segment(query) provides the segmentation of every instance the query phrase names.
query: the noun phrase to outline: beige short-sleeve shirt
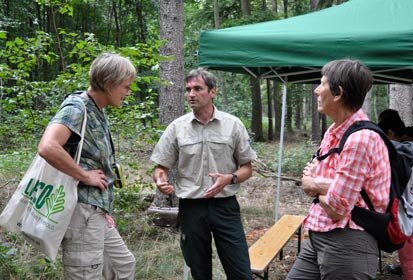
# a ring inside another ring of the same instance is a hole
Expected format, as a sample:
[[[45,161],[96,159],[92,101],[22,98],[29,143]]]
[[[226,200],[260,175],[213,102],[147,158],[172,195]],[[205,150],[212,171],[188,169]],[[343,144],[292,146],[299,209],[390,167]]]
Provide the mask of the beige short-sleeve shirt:
[[[192,112],[180,117],[174,121],[167,127],[156,146],[152,154],[151,159],[155,163],[165,167],[170,168],[177,166],[177,179],[175,189],[176,195],[180,198],[203,198],[205,191],[214,184],[212,178],[207,175],[210,173],[215,173],[230,174],[236,171],[240,166],[256,159],[256,154],[251,147],[249,141],[249,137],[245,128],[241,121],[236,117],[224,112],[218,110],[214,107],[214,113],[211,119],[207,124],[203,124],[197,120]],[[227,197],[236,194],[240,186],[238,183],[232,185],[228,185],[218,194],[214,197]]]

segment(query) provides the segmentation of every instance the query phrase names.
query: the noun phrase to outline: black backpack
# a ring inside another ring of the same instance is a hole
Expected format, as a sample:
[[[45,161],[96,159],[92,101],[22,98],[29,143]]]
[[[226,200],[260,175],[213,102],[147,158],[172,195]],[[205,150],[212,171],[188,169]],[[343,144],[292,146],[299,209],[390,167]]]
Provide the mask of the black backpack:
[[[391,168],[391,185],[389,186],[390,200],[385,213],[380,213],[376,212],[372,203],[364,189],[361,190],[361,195],[369,209],[367,209],[355,206],[351,213],[352,219],[354,222],[376,238],[380,250],[390,253],[403,247],[404,242],[413,232],[404,230],[403,225],[404,221],[409,220],[413,223],[413,217],[409,217],[406,200],[405,196],[413,190],[413,183],[409,181],[411,173],[412,159],[407,148],[406,154],[406,146],[400,145],[396,145],[386,135],[377,125],[369,121],[358,121],[353,124],[347,129],[339,143],[339,147],[331,149],[324,155],[320,155],[318,150],[316,156],[319,161],[323,160],[332,154],[341,152],[348,137],[353,133],[362,129],[369,129],[374,131],[380,135],[388,149]],[[412,147],[411,153],[413,153],[413,147],[412,143],[406,143]],[[410,190],[405,189],[409,182]]]

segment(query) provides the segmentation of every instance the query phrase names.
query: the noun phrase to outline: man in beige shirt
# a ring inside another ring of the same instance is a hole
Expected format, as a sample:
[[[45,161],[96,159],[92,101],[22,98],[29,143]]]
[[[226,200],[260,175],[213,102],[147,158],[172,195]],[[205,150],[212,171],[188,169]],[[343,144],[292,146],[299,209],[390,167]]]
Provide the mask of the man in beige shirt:
[[[249,143],[249,137],[243,123],[237,118],[224,112],[219,111],[213,104],[213,100],[216,95],[216,86],[215,77],[205,69],[199,68],[190,72],[186,78],[186,95],[188,103],[193,111],[172,122],[166,129],[155,148],[150,159],[157,164],[153,176],[158,189],[165,194],[175,193],[179,198],[179,216],[181,228],[181,247],[186,264],[191,268],[191,274],[195,280],[204,279],[212,279],[212,253],[211,244],[213,236],[220,259],[228,279],[252,279],[247,245],[240,215],[240,208],[235,196],[240,187],[240,183],[252,176],[252,161],[257,158]],[[168,182],[168,169],[177,166],[177,178],[175,187]]]

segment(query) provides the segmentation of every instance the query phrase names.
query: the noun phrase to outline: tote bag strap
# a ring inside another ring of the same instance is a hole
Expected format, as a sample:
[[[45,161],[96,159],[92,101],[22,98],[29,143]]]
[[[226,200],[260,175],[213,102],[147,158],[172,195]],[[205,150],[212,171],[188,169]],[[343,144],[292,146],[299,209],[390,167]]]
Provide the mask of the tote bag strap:
[[[84,136],[86,127],[87,119],[87,109],[82,99],[82,102],[84,110],[84,116],[82,124],[81,133],[81,138],[78,144],[77,150],[76,151],[75,158],[74,158],[77,163],[78,164],[79,164],[82,151],[84,140]]]

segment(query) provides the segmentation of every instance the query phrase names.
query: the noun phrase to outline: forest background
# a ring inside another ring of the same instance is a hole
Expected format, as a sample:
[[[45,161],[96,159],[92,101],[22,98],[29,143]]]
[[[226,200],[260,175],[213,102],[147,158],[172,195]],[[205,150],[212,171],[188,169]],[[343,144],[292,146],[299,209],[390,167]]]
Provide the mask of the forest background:
[[[119,230],[134,250],[143,257],[138,264],[137,279],[170,279],[181,274],[183,267],[175,228],[155,228],[145,211],[154,200],[155,190],[150,178],[150,166],[148,155],[167,124],[187,110],[184,100],[183,78],[186,72],[197,67],[198,36],[202,30],[228,27],[297,16],[345,2],[336,0],[189,0],[183,1],[125,0],[0,0],[0,188],[1,194],[0,205],[3,209],[34,155],[41,134],[67,93],[88,87],[88,70],[91,62],[100,52],[116,52],[131,59],[139,73],[132,87],[132,92],[121,109],[107,109],[118,156],[126,167],[128,188],[117,190],[117,219]],[[244,123],[253,137],[253,145],[262,160],[256,164],[255,171],[263,176],[263,170],[271,172],[277,169],[278,136],[281,116],[281,84],[276,81],[258,81],[241,74],[214,72],[218,78],[218,96],[215,102],[218,108],[238,116]],[[297,183],[302,169],[330,122],[317,113],[312,85],[292,85],[288,86],[286,121],[287,137],[282,175]],[[61,279],[61,264],[49,262],[37,254],[16,235],[0,231],[0,279]],[[399,110],[407,126],[413,126],[413,100],[412,87],[403,85],[373,86],[363,107],[374,122],[381,111],[389,107]],[[256,210],[255,217],[265,214],[273,218],[273,209],[271,205],[267,210]],[[163,256],[155,256],[153,246],[167,249],[170,253]],[[274,222],[270,217],[266,223]]]

